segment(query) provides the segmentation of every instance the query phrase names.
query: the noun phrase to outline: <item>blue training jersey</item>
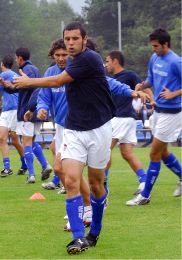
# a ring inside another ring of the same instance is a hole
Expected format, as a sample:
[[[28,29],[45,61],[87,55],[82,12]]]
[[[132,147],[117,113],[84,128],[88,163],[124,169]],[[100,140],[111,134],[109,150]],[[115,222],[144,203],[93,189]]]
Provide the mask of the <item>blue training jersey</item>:
[[[66,85],[66,93],[68,105],[68,111],[67,116],[65,122],[65,128],[81,131],[89,130],[97,128],[101,126],[111,119],[114,115],[115,109],[114,105],[112,101],[111,95],[106,78],[105,71],[102,60],[101,56],[97,53],[87,48],[83,52],[79,53],[74,59],[70,58],[68,60],[68,64],[65,70],[74,80],[72,83]]]
[[[48,111],[50,111],[52,107],[52,109],[55,123],[56,123],[63,126],[64,128],[66,113],[67,115],[67,103],[65,91],[65,86],[62,86],[58,88],[42,88],[39,93],[38,97],[37,106],[37,111],[41,110],[39,109],[44,109]],[[44,75],[46,77],[60,74],[63,70],[56,65],[49,67],[46,71]]]
[[[131,97],[131,95],[133,91],[128,85],[120,82],[113,78],[107,76],[106,78],[108,82],[109,88],[111,92],[112,97],[116,96],[121,97],[125,96],[126,97]]]
[[[113,99],[114,104],[116,107],[116,117],[131,117],[136,119],[136,113],[133,107],[132,102],[133,99],[130,97],[124,97],[122,98],[118,96],[114,96]],[[128,85],[134,90],[136,85],[141,82],[141,80],[137,74],[133,71],[128,70],[124,70],[114,75],[114,78],[120,82]]]
[[[160,98],[160,94],[163,90],[165,92],[164,87],[168,88],[171,92],[181,89],[181,58],[177,54],[170,50],[167,54],[160,56],[159,56],[155,53],[151,56],[148,67],[148,76],[146,80],[153,88],[154,90],[154,96],[157,107],[163,109],[170,109],[171,111],[179,108],[180,110],[181,104],[181,96],[176,97],[168,100],[161,97]]]
[[[4,86],[0,85],[0,92],[2,92],[3,100],[2,106],[2,110],[3,112],[11,110],[16,110],[18,105],[18,94],[16,93],[12,94],[12,95],[5,91],[4,90]],[[5,72],[0,73],[0,77],[7,81],[11,81],[12,82],[14,77],[19,76],[15,72],[9,69],[10,70],[3,71]]]

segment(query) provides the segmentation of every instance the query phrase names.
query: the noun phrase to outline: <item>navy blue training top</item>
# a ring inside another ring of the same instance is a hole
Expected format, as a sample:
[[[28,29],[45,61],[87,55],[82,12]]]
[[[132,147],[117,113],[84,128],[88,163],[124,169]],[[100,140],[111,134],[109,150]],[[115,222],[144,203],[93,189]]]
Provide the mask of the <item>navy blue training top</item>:
[[[132,97],[125,97],[117,96],[113,96],[113,100],[116,107],[116,117],[131,117],[136,119],[136,113],[132,105]],[[134,90],[136,85],[141,82],[141,80],[137,74],[133,71],[128,70],[124,70],[114,75],[114,78],[122,83],[124,83],[128,85]]]
[[[87,48],[86,50],[80,53],[73,59],[69,57],[67,66],[65,70],[74,80],[72,83],[66,85],[66,93],[68,105],[68,111],[67,116],[65,122],[65,128],[80,131],[84,131],[93,129],[97,128],[101,126],[111,119],[114,115],[115,109],[114,105],[112,101],[111,95],[108,84],[106,78],[105,71],[102,60],[101,56],[97,53]]]

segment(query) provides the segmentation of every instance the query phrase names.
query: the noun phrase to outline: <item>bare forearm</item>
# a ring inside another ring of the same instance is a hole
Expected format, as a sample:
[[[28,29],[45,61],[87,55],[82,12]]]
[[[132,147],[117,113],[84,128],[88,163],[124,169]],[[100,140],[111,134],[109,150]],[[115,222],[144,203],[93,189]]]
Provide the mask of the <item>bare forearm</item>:
[[[23,75],[20,77],[18,77],[14,79],[14,86],[17,88],[37,87],[46,88],[59,87],[65,84],[69,83],[73,81],[73,79],[68,73],[64,71],[63,73],[59,74],[59,75],[42,78],[31,78],[27,77],[24,73],[20,73]]]

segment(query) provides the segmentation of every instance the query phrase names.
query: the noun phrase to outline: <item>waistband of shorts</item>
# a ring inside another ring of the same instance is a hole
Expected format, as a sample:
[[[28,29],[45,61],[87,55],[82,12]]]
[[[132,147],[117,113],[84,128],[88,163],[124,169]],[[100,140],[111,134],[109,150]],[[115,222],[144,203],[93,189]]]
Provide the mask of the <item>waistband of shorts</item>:
[[[155,111],[158,113],[167,113],[174,114],[178,113],[182,111],[182,107],[176,108],[167,108],[159,107],[155,107]]]

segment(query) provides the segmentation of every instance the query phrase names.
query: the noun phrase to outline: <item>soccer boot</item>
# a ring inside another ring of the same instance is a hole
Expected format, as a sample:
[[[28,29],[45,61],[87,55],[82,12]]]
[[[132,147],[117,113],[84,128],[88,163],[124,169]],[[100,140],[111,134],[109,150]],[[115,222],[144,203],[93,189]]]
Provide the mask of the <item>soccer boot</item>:
[[[59,184],[57,187],[53,182],[48,182],[50,183],[42,183],[41,187],[42,185],[42,189],[43,188],[47,190],[54,190],[59,188]]]
[[[59,189],[58,193],[59,195],[64,194],[66,194],[66,190],[64,186],[62,185],[63,186]]]
[[[69,232],[71,231],[71,228],[69,220],[66,224],[66,226],[65,224],[63,230]]]
[[[138,187],[137,189],[133,194],[133,195],[137,195],[141,193],[143,190],[145,186],[145,182],[141,182]]]
[[[45,180],[49,178],[50,176],[51,171],[52,173],[52,168],[50,164],[48,162],[47,165],[45,169],[43,171],[42,169],[41,176],[41,180]]]
[[[148,198],[143,197],[140,193],[139,195],[138,195],[134,198],[133,199],[126,202],[126,205],[129,206],[136,206],[148,204],[150,201],[150,197]]]
[[[13,171],[10,169],[3,169],[0,174],[1,177],[6,177],[13,174]]]
[[[179,182],[177,187],[173,194],[174,197],[177,197],[182,195],[182,182]]]
[[[86,239],[84,238],[78,238],[70,242],[67,246],[67,250],[68,254],[72,255],[73,254],[78,254],[88,249],[89,247],[89,245]]]
[[[20,168],[17,173],[17,175],[25,175],[25,174],[27,170],[27,169]]]
[[[29,184],[34,184],[35,182],[35,176],[33,175],[29,176],[28,175],[26,183]]]
[[[86,236],[87,237],[85,237],[89,245],[89,247],[95,247],[99,238],[99,234],[98,236],[94,236],[90,231]]]

